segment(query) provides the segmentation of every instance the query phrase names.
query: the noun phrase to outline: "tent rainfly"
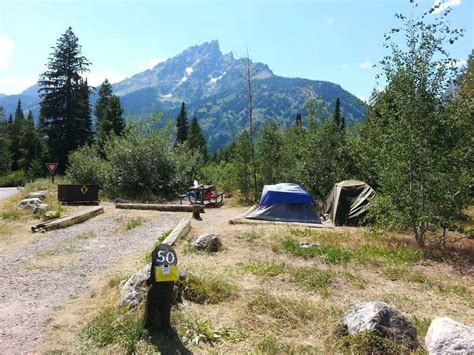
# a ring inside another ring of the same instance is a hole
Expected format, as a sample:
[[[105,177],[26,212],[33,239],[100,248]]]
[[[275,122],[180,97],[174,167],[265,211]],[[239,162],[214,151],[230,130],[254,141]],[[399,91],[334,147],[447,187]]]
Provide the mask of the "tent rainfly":
[[[281,183],[274,185],[265,185],[263,189],[262,196],[258,207],[249,214],[245,218],[274,221],[312,223],[322,223],[316,211],[314,198],[305,190],[300,185],[288,183]]]
[[[335,184],[328,196],[326,202],[326,208],[325,212],[330,218],[334,225],[348,225],[356,223],[359,218],[367,211],[371,201],[376,195],[375,191],[366,183],[362,181],[352,180],[346,180]]]

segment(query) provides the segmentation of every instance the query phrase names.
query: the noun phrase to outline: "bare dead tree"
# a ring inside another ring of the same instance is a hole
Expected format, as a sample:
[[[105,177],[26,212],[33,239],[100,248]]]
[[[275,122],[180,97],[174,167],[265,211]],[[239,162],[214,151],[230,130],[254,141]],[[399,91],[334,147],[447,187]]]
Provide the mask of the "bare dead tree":
[[[248,117],[249,129],[251,145],[252,169],[254,188],[254,200],[256,203],[258,194],[257,187],[256,167],[255,158],[255,148],[254,143],[255,141],[253,123],[253,102],[254,98],[253,81],[258,73],[250,58],[248,48],[246,48],[246,56],[241,59],[243,64],[244,73],[243,74],[243,78],[245,81],[245,86],[244,91],[246,95],[247,99],[247,105]]]

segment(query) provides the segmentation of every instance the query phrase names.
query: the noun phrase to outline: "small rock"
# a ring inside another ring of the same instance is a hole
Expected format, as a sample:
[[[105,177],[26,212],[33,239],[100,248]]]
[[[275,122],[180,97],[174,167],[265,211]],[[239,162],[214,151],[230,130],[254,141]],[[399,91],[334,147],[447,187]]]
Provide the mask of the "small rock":
[[[393,309],[383,302],[374,301],[356,305],[347,312],[344,317],[342,323],[342,331],[339,335],[353,335],[359,332],[366,331],[374,331],[379,336],[390,339],[398,343],[402,344],[411,349],[417,349],[418,343],[416,333],[416,329],[413,324],[397,311]]]
[[[213,234],[206,234],[201,236],[200,236],[193,241],[193,245],[196,249],[200,250],[204,250],[212,252],[217,252],[221,248],[222,244],[218,236]]]
[[[302,248],[318,247],[321,245],[319,244],[315,244],[307,242],[301,242],[300,241],[299,246]]]
[[[443,354],[474,354],[474,327],[464,325],[448,317],[438,317],[432,321],[428,329],[425,339],[425,346],[429,353],[434,355]]]
[[[125,203],[125,200],[124,199],[119,197],[120,198],[116,198],[114,201],[115,204],[124,203]]]
[[[40,190],[42,191],[33,192],[27,195],[26,198],[26,199],[37,198],[41,200],[43,200],[45,199],[48,192],[47,190]]]
[[[22,209],[29,208],[33,208],[42,204],[42,201],[38,198],[28,198],[21,200],[19,203],[18,208]]]
[[[146,299],[148,286],[147,280],[150,278],[151,264],[149,264],[143,268],[127,280],[123,285],[121,291],[121,299],[119,303],[119,307],[129,307],[133,308],[136,307]],[[187,276],[186,272],[184,270],[180,270],[179,277],[179,281],[174,283],[173,296],[173,304],[182,303],[182,295],[184,287],[183,283]]]
[[[49,206],[46,204],[38,204],[40,205],[35,205],[33,208],[33,214],[36,215],[47,215]]]

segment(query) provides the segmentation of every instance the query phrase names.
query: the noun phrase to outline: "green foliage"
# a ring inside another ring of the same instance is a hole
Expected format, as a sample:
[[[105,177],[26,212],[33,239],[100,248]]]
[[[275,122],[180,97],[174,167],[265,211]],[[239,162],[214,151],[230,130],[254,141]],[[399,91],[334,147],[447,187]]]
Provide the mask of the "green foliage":
[[[100,314],[87,324],[87,325],[81,332],[80,338],[89,346],[101,348],[108,346],[118,347],[129,353],[134,353],[140,340],[145,339],[149,336],[148,332],[145,327],[142,315],[134,310],[124,313],[114,307],[103,310]]]
[[[283,133],[274,120],[265,124],[260,128],[259,137],[257,141],[257,163],[259,171],[259,179],[263,182],[259,185],[280,183],[282,181],[286,170],[286,157]]]
[[[200,304],[216,304],[231,299],[235,294],[235,287],[221,276],[206,275],[205,277],[198,276],[190,273],[183,283],[184,283],[184,290],[183,294],[185,299]]]
[[[5,112],[3,106],[0,106],[0,176],[6,175],[10,172],[11,168],[12,158],[11,160],[10,141],[10,125],[5,116]]]
[[[123,135],[126,125],[123,116],[123,109],[120,102],[120,98],[115,95],[111,95],[108,99],[107,107],[106,105],[105,109],[105,113],[99,122],[100,126],[99,143],[103,146],[110,137],[112,135],[120,136]],[[99,107],[99,112],[101,109]]]
[[[390,262],[388,263],[413,263],[421,260],[425,258],[425,256],[422,252],[415,250],[407,248],[380,247],[368,245],[362,245],[356,249],[355,256],[358,262],[363,263],[373,263],[373,264]]]
[[[132,127],[122,136],[112,136],[103,147],[102,155],[96,146],[80,148],[70,156],[71,161],[66,174],[74,183],[97,183],[111,196],[137,197],[152,196],[168,196],[187,187],[192,180],[199,177],[199,170],[201,163],[198,152],[190,152],[185,144],[173,148],[172,134],[169,128],[157,130],[146,127]]]
[[[4,176],[0,176],[0,187],[5,187],[22,186],[24,185],[27,179],[25,173],[20,170],[16,170],[18,171],[11,172],[8,174]]]
[[[181,317],[178,327],[180,337],[185,344],[190,344],[199,345],[200,343],[204,343],[213,345],[219,342],[226,341],[238,341],[242,340],[247,336],[242,332],[230,327],[222,327],[218,329],[215,329],[210,320],[198,320]]]
[[[20,99],[18,102],[15,113],[13,122],[12,122],[10,130],[10,148],[11,152],[12,164],[11,169],[14,171],[19,169],[20,167],[21,152],[20,151],[20,140],[25,123],[25,120]]]
[[[19,140],[19,146],[20,158],[17,165],[24,171],[25,171],[29,179],[32,180],[45,175],[45,169],[44,164],[47,159],[47,147],[39,131],[35,127],[32,113],[30,110],[27,119],[24,121],[23,126]]]
[[[181,106],[181,108],[180,112],[177,117],[176,122],[176,144],[182,144],[187,140],[189,127],[188,126],[187,112],[185,107],[185,103],[183,102]]]
[[[203,158],[207,159],[208,155],[207,144],[203,131],[198,121],[196,116],[194,115],[189,128],[187,139],[188,146],[194,151],[199,151]]]
[[[425,18],[432,13],[423,15],[419,18],[396,15],[402,22],[402,28],[393,28],[386,36],[386,47],[393,51],[381,61],[382,75],[388,84],[385,90],[374,95],[367,117],[360,130],[362,154],[360,171],[363,171],[380,194],[372,212],[378,222],[385,227],[401,229],[411,229],[419,245],[424,245],[427,230],[432,225],[444,226],[458,216],[469,200],[468,187],[472,177],[472,167],[469,168],[472,144],[465,144],[472,139],[473,123],[469,113],[469,108],[462,97],[454,100],[448,93],[456,77],[456,67],[445,48],[448,43],[452,43],[463,34],[462,30],[449,28],[445,21],[449,10],[429,21]],[[395,41],[398,35],[403,35],[402,43]]]
[[[70,26],[58,40],[56,46],[50,56],[47,65],[47,71],[42,74],[39,82],[41,99],[40,106],[42,129],[47,135],[52,158],[60,163],[59,169],[63,171],[66,166],[68,154],[82,145],[92,142],[92,133],[89,98],[90,90],[86,81],[80,76],[87,71],[90,63],[81,53],[81,47]]]
[[[102,120],[105,118],[107,107],[113,92],[112,87],[107,78],[101,85],[98,90],[98,97],[97,101],[95,105],[94,114],[97,119],[97,125],[100,130]]]
[[[143,218],[139,217],[135,218],[133,218],[126,222],[125,229],[128,231],[140,226],[143,225],[144,221]]]

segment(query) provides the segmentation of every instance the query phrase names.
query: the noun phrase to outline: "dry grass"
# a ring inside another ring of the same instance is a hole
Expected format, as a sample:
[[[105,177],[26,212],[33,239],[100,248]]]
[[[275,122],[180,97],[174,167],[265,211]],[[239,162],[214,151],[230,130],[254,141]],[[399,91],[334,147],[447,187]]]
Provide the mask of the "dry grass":
[[[224,208],[206,211],[202,221],[192,221],[192,230],[187,239],[179,241],[175,248],[179,258],[179,266],[192,274],[188,288],[193,290],[181,306],[172,310],[172,320],[180,344],[196,353],[281,353],[300,354],[309,353],[360,352],[373,345],[374,339],[367,335],[336,340],[334,332],[344,312],[356,303],[372,300],[388,302],[414,322],[421,340],[431,319],[441,315],[448,315],[461,322],[470,324],[474,318],[473,293],[474,276],[471,270],[459,272],[457,259],[433,260],[430,254],[416,248],[411,237],[401,235],[380,233],[359,228],[339,228],[327,231],[288,228],[280,226],[257,227],[246,225],[228,225],[227,221],[242,213],[246,208]],[[215,233],[221,237],[224,249],[214,255],[186,252],[189,240],[203,233]],[[80,307],[87,308],[87,319],[92,319],[111,303],[96,298],[86,306],[84,299]],[[116,297],[117,286],[121,280],[120,275],[114,274],[113,279],[103,280],[105,299]],[[135,344],[137,353],[157,351],[156,342],[148,342],[146,337]],[[391,343],[376,340],[380,351],[391,353],[403,350]],[[314,245],[310,252],[299,250],[300,241]],[[124,350],[110,345],[101,349],[107,352]],[[67,350],[77,349],[70,340]],[[85,327],[82,320],[80,330],[76,325],[75,334]],[[72,312],[80,313],[72,304]]]

